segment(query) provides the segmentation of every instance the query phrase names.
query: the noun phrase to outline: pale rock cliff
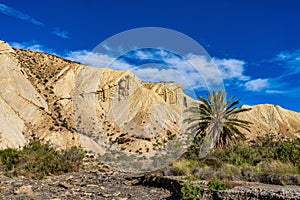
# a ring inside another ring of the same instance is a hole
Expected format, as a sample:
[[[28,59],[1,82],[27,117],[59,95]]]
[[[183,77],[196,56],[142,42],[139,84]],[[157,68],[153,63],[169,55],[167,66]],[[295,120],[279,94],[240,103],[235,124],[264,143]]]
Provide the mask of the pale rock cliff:
[[[45,100],[33,86],[26,77],[21,69],[20,63],[14,51],[7,43],[0,41],[0,64],[1,68],[0,79],[0,125],[1,141],[0,145],[2,148],[7,146],[14,147],[22,146],[26,142],[25,137],[27,137],[23,133],[26,129],[27,126],[36,125],[39,121],[42,115],[42,112],[48,112],[48,107]]]

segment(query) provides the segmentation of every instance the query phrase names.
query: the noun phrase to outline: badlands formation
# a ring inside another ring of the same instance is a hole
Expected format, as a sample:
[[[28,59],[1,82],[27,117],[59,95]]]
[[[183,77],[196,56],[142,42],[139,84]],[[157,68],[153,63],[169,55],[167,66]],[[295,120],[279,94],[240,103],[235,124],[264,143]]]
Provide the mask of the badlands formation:
[[[183,132],[187,126],[182,122],[188,113],[184,112],[195,101],[184,94],[181,86],[174,83],[149,83],[139,80],[135,75],[128,71],[119,71],[106,68],[97,68],[66,60],[57,56],[29,50],[14,49],[4,42],[0,40],[0,135],[1,139],[0,148],[12,147],[16,148],[24,146],[30,139],[35,138],[47,140],[60,148],[65,148],[75,145],[79,145],[90,151],[103,155],[106,151],[104,147],[110,144],[109,148],[114,148],[138,154],[154,152],[155,149],[163,148],[165,143],[184,136]],[[279,137],[295,138],[300,136],[300,113],[287,110],[275,105],[252,105],[252,110],[246,113],[242,113],[239,117],[252,122],[251,133],[245,132],[247,138],[252,139],[261,135],[269,134]]]

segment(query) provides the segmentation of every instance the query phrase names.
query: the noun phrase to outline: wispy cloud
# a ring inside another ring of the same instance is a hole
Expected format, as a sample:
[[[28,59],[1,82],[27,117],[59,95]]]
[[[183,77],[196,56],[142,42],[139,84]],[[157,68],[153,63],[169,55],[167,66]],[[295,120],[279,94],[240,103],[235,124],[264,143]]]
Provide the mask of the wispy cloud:
[[[266,93],[271,94],[282,94],[286,93],[286,91],[276,90],[266,90]]]
[[[4,4],[1,4],[0,2],[0,13],[1,13],[8,16],[14,17],[21,20],[28,22],[35,25],[40,26],[44,25],[43,23],[35,19],[27,14],[21,12],[15,9]],[[62,38],[67,39],[69,38],[68,32],[60,29],[61,28],[55,28],[53,32],[52,33],[57,36]]]
[[[246,82],[243,87],[250,91],[259,92],[263,92],[269,94],[276,95],[280,94],[299,95],[300,87],[299,88],[300,80],[299,82],[300,68],[300,50],[296,50],[294,51],[284,51],[279,53],[271,59],[264,61],[264,65],[270,66],[272,68],[280,69],[280,73],[276,76],[272,76],[265,78],[260,78]]]
[[[295,50],[297,51],[287,51],[281,52],[278,54],[277,54],[275,58],[271,59],[271,62],[279,65],[283,65],[287,70],[287,73],[283,75],[287,76],[296,74],[300,74],[300,50]]]
[[[67,39],[69,38],[68,33],[67,31],[62,30],[59,28],[55,28],[55,29],[52,33],[62,38]]]
[[[13,8],[0,3],[0,13],[17,18],[22,20],[33,24],[36,25],[40,26],[44,24],[43,23],[26,14],[19,11]]]

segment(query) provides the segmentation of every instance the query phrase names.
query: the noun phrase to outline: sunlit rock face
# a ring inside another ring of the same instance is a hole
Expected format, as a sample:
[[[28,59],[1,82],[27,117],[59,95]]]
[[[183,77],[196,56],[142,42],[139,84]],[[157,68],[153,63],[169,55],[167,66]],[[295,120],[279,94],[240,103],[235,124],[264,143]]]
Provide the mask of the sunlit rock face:
[[[183,94],[181,85],[173,83],[144,83],[133,74],[128,71],[119,71],[106,68],[96,68],[69,61],[50,54],[28,50],[12,49],[6,42],[0,42],[1,87],[0,104],[1,108],[0,113],[1,117],[0,126],[2,140],[1,147],[14,147],[23,146],[30,138],[35,137],[48,140],[58,147],[65,148],[72,145],[81,145],[87,149],[101,154],[105,152],[103,148],[104,144],[113,143],[118,148],[131,152],[140,153],[151,152],[156,148],[160,148],[176,136],[180,137],[180,133],[185,127],[182,122],[186,114],[185,110],[194,100]]]

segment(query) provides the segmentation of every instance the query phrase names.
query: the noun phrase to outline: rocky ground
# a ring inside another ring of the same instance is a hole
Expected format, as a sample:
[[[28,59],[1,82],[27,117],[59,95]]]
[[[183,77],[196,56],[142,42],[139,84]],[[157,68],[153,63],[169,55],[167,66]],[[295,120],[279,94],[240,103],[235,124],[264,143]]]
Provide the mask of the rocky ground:
[[[234,188],[230,190],[220,191],[217,192],[207,191],[201,199],[207,200],[212,199],[217,199],[230,200],[241,199],[245,200],[246,199],[268,200],[272,199],[273,200],[283,200],[288,199],[292,200],[300,199],[300,188],[296,186],[282,186],[274,185],[258,184],[254,186],[241,186]]]
[[[165,188],[159,184],[155,187],[141,184],[142,177],[119,173],[114,173],[110,174],[105,172],[95,171],[83,171],[76,173],[70,173],[58,176],[50,176],[43,180],[34,180],[22,177],[12,179],[4,176],[0,176],[0,199],[50,199],[54,200],[65,199],[107,199],[124,200],[128,199],[137,200],[144,199],[142,200],[176,199],[180,199],[180,196],[175,192]],[[222,199],[226,200],[233,199],[274,199],[278,200],[289,199],[300,199],[300,188],[296,186],[274,186],[276,185],[250,184],[252,185],[239,186],[229,190],[223,191],[213,191],[205,190],[203,195],[198,199]],[[164,187],[168,187],[168,185],[164,185]]]
[[[54,200],[65,199],[107,199],[124,200],[128,199],[135,200],[155,200],[164,199],[173,200],[180,199],[180,189],[182,182],[180,177],[168,177],[153,175],[138,175],[112,171],[109,166],[96,162],[85,162],[84,168],[78,172],[69,173],[57,176],[49,176],[42,180],[35,180],[24,177],[9,178],[3,175],[0,176],[0,199],[50,199]],[[237,199],[300,199],[300,186],[286,186],[270,185],[258,183],[242,182],[232,182],[233,189],[222,191],[210,191],[206,186],[203,194],[199,199],[209,200],[216,199],[232,200]],[[204,185],[208,183],[202,182]]]
[[[83,171],[76,173],[71,173],[58,176],[48,177],[44,180],[35,180],[24,178],[16,178],[12,179],[4,176],[0,176],[0,199],[50,199],[54,200],[63,199],[112,199],[119,200],[134,199],[138,200],[142,199],[146,200],[155,199],[179,199],[172,197],[172,194],[169,190],[157,187],[148,187],[138,184],[139,178],[128,175],[116,173],[111,174],[103,173],[99,171]]]
[[[79,172],[68,173],[56,176],[48,176],[42,180],[36,180],[24,177],[18,177],[10,178],[0,174],[0,199],[32,199],[36,200],[43,199],[43,200],[50,199],[54,200],[65,199],[95,199],[124,200],[128,199],[137,200],[144,199],[142,200],[176,199],[180,199],[176,193],[162,187],[148,186],[143,185],[144,175],[131,174],[113,171],[109,166],[92,159],[86,159],[82,168]]]

